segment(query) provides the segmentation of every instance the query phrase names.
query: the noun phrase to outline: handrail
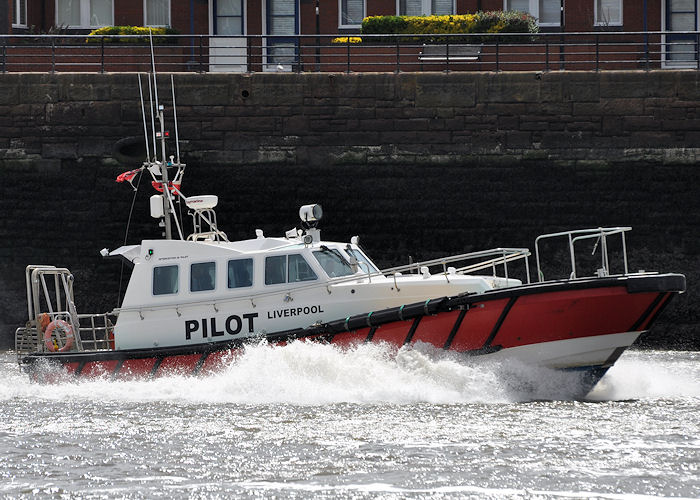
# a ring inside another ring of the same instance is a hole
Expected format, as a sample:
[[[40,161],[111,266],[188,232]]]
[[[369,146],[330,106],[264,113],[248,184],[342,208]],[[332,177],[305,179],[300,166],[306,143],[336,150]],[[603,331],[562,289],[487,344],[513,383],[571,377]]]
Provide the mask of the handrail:
[[[338,35],[305,34],[285,36],[245,35],[234,36],[214,35],[159,35],[160,44],[155,47],[158,66],[164,70],[182,72],[231,71],[236,72],[281,71],[311,72],[422,71],[549,71],[554,65],[555,69],[604,71],[608,69],[639,69],[648,70],[673,66],[700,69],[700,31],[648,31],[612,32],[599,30],[588,32],[426,34],[361,34],[362,43],[332,43]],[[144,37],[139,35],[105,35],[88,37],[96,43],[86,43],[87,34],[56,35],[0,34],[1,55],[0,68],[1,73],[22,71],[119,72],[136,72],[148,67],[150,56],[149,44],[139,43]],[[483,51],[475,61],[452,60],[450,47],[463,44],[483,45]],[[419,61],[422,45],[440,43],[447,46],[445,61]],[[271,49],[280,44],[281,37],[289,50],[283,55],[276,54]],[[671,59],[670,54],[680,55],[683,60]],[[553,59],[558,53],[558,65]]]
[[[578,241],[586,239],[599,238],[601,243],[601,268],[599,271],[604,275],[608,275],[610,270],[607,243],[607,237],[612,235],[621,234],[623,259],[624,265],[624,274],[628,274],[628,265],[625,236],[625,232],[630,231],[631,227],[624,226],[620,227],[615,227],[575,230],[551,233],[538,236],[535,241],[535,253],[538,279],[539,283],[545,280],[541,269],[539,251],[539,244],[541,240],[567,236],[571,266],[571,273],[570,278],[576,278],[576,262],[574,244]],[[594,253],[597,246],[597,242],[594,248]]]

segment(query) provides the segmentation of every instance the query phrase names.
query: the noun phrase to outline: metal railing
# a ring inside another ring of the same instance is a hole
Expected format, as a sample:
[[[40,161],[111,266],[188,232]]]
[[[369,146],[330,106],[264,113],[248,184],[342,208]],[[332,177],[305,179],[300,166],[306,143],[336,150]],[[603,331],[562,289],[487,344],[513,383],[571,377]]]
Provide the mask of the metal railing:
[[[571,265],[571,273],[569,277],[571,280],[577,278],[577,272],[575,243],[579,241],[590,239],[596,239],[593,249],[592,256],[600,248],[601,267],[597,269],[596,274],[599,277],[610,276],[610,264],[608,244],[607,238],[619,234],[621,237],[621,251],[623,263],[624,275],[628,274],[628,263],[625,234],[633,228],[629,227],[613,227],[601,228],[568,231],[541,235],[536,238],[535,243],[535,251],[538,279],[540,282],[544,281],[544,276],[541,269],[539,245],[542,240],[556,238],[566,238],[568,243],[569,256]]]
[[[691,68],[700,70],[700,32],[630,32],[597,31],[589,32],[519,34],[358,35],[362,41],[357,44],[353,37],[339,37],[335,35],[303,35],[275,37],[257,35],[241,36],[177,35],[159,36],[154,50],[157,70],[172,72],[364,72],[439,71],[493,71],[616,70],[624,69],[647,70],[662,68]],[[0,35],[0,72],[136,72],[150,70],[150,47],[147,41],[137,35],[87,37],[83,35]],[[424,45],[441,44],[446,46],[444,58],[422,57]],[[478,56],[470,60],[458,56],[460,50],[449,50],[462,45],[480,45]]]

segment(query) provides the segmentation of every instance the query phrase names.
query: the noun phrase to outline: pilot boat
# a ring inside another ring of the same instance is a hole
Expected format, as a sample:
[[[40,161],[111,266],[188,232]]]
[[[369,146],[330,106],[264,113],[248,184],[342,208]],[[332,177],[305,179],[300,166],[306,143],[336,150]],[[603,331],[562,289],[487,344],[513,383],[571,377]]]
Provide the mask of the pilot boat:
[[[274,238],[257,229],[251,239],[231,242],[218,225],[215,210],[219,199],[215,195],[185,196],[181,190],[186,165],[180,161],[174,91],[176,154],[167,158],[163,106],[150,104],[152,152],[145,108],[142,104],[147,161],[139,168],[120,175],[116,180],[133,183],[137,176],[149,176],[156,191],[150,199],[151,214],[163,229],[163,237],[100,252],[104,257],[119,259],[132,269],[122,303],[114,311],[98,314],[78,314],[74,299],[74,279],[69,269],[45,265],[31,265],[26,268],[28,322],[16,330],[15,346],[20,366],[37,382],[100,376],[116,379],[211,373],[231,363],[246,343],[263,341],[278,346],[294,341],[324,342],[346,348],[365,342],[386,343],[397,349],[423,343],[467,359],[471,356],[581,373],[581,395],[589,391],[615,362],[652,324],[674,296],[685,291],[684,275],[629,271],[625,236],[630,227],[606,227],[544,234],[535,240],[535,279],[530,276],[531,251],[526,248],[495,248],[380,270],[360,245],[357,236],[345,242],[323,241],[318,224],[324,214],[319,204],[300,207],[300,226]],[[543,241],[561,239],[569,254],[567,277],[545,280],[540,262]],[[582,276],[576,250],[586,242],[594,242],[601,261],[592,276]],[[184,236],[184,222],[177,216],[176,203],[184,203],[191,217],[192,234]],[[610,254],[620,254],[619,272],[612,272]],[[608,251],[614,241],[617,251]]]

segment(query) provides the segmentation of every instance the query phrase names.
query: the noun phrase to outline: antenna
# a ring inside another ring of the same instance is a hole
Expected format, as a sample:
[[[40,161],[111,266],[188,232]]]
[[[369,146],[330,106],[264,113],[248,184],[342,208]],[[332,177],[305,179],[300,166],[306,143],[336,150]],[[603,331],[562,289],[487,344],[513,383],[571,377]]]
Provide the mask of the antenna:
[[[153,76],[153,81],[156,111],[157,111],[160,128],[161,152],[160,171],[161,169],[161,184],[163,188],[164,204],[164,218],[163,216],[165,237],[168,240],[172,239],[171,217],[173,212],[169,178],[168,177],[168,168],[166,156],[165,135],[163,109],[158,100],[157,81],[152,35],[152,31],[149,27],[149,37],[151,52],[151,57]],[[155,137],[155,128],[154,130],[154,139]]]
[[[150,161],[150,152],[149,145],[148,134],[144,104],[143,93],[141,78],[141,73],[138,74],[139,89],[142,115],[144,131],[145,142],[146,150],[146,155],[147,161]]]
[[[159,104],[158,100],[158,96],[156,76],[156,72],[154,56],[154,52],[152,36],[152,31],[149,27],[149,37],[151,53],[151,61],[152,65],[153,79],[155,98],[156,109],[158,109]]]
[[[148,79],[149,91],[149,95],[150,105],[149,105],[151,117],[151,123],[153,138],[153,158],[148,157],[150,162],[152,160],[157,161],[156,133],[155,124],[155,116],[153,108],[154,104],[153,103],[153,98],[152,83],[150,77]]]
[[[180,165],[180,152],[179,145],[178,124],[177,117],[175,96],[174,83],[174,78],[171,73],[171,82],[172,96],[173,108],[175,131],[177,160],[177,164]]]

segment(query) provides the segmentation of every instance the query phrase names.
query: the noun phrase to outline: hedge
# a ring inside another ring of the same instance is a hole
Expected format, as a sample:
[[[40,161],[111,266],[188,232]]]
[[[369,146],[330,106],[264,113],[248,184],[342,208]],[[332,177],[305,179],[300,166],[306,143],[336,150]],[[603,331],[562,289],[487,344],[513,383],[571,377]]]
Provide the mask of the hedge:
[[[484,12],[480,11],[473,14],[437,16],[371,16],[363,19],[361,34],[460,34],[485,33],[538,33],[539,29],[535,18],[527,13],[516,11],[492,11]],[[415,40],[438,42],[453,41],[452,37],[434,37],[430,38],[415,38]],[[468,37],[465,39],[476,42],[490,39],[487,37]],[[518,37],[518,41],[522,41],[522,37]]]
[[[101,43],[103,36],[105,43],[149,43],[149,32],[153,35],[153,43],[166,43],[168,39],[161,35],[169,35],[178,34],[178,31],[172,28],[158,27],[122,26],[107,26],[94,30],[88,34],[87,43]],[[134,36],[122,37],[118,35],[139,35],[138,37]]]

